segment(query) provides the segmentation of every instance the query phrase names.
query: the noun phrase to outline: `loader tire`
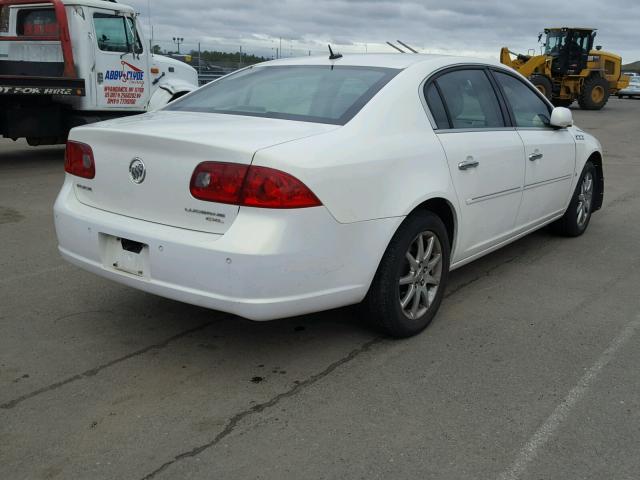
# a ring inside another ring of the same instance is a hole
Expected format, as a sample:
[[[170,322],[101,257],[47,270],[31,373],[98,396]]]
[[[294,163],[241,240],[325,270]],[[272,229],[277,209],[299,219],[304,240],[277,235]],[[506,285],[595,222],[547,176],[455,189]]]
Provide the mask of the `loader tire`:
[[[578,98],[578,102],[581,108],[585,110],[600,110],[605,106],[609,98],[609,84],[606,79],[598,77],[591,77],[585,81],[583,89]]]
[[[563,107],[567,108],[571,105],[573,104],[574,100],[572,99],[559,99],[555,98],[557,99],[552,99],[552,102],[554,106],[559,107]]]
[[[548,99],[551,100],[552,96],[552,84],[550,80],[546,77],[542,75],[533,75],[530,79],[531,83]]]

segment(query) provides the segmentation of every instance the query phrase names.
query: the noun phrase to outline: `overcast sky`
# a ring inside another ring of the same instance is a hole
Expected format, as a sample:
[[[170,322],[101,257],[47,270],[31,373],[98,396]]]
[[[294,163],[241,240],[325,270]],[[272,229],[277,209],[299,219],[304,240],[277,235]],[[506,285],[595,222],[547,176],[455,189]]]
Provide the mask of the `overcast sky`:
[[[186,39],[182,51],[196,48],[201,41],[203,48],[237,51],[240,45],[250,53],[271,56],[282,40],[282,56],[325,53],[328,41],[342,52],[392,52],[385,42],[401,40],[425,53],[444,53],[496,57],[501,46],[508,46],[513,50],[526,53],[527,49],[538,48],[537,35],[546,26],[583,26],[599,28],[596,43],[606,50],[622,55],[624,63],[640,60],[640,0],[509,0],[390,1],[380,0],[286,0],[280,1],[208,0],[119,0],[135,7],[140,14],[143,25],[147,26],[150,12],[156,41],[165,48],[171,48],[172,37],[179,36]]]

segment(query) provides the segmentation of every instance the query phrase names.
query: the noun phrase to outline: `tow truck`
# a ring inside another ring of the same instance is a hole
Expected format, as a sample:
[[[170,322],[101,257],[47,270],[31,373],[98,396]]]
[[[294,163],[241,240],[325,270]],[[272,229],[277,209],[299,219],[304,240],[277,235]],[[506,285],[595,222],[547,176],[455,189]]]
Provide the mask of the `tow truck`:
[[[0,136],[13,139],[24,138],[33,146],[65,143],[70,128],[90,123],[154,110],[198,88],[197,71],[183,62],[152,53],[140,27],[139,16],[132,7],[109,0],[0,0]]]

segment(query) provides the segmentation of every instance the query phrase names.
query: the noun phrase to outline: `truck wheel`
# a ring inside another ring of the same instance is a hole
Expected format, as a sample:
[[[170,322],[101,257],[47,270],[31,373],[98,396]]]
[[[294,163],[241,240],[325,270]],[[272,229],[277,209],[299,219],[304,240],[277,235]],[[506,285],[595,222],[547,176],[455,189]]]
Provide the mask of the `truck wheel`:
[[[609,98],[609,82],[605,79],[598,77],[593,77],[588,79],[584,83],[583,90],[578,97],[578,101],[581,108],[587,110],[600,110],[605,106]]]
[[[533,75],[530,79],[531,83],[548,99],[551,100],[552,96],[552,84],[550,80],[546,77],[542,75]]]
[[[558,99],[556,98],[552,100],[553,105],[557,107],[563,107],[567,108],[571,105],[573,104],[574,100],[572,99]]]
[[[362,305],[363,311],[371,322],[388,335],[399,338],[409,337],[422,331],[433,319],[443,298],[449,272],[450,250],[446,228],[438,216],[428,211],[419,211],[409,216],[400,227],[390,242],[382,259],[368,293]]]

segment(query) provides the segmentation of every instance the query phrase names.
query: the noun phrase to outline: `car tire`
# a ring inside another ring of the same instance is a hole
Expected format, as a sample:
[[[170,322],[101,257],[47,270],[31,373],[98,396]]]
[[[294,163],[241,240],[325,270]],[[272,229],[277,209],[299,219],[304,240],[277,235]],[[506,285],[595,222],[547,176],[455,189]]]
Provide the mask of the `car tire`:
[[[438,216],[428,211],[417,211],[406,218],[391,240],[380,263],[368,293],[362,304],[363,311],[374,325],[388,335],[398,338],[406,338],[417,334],[426,328],[432,321],[442,301],[448,278],[450,258],[450,245],[446,227]]]
[[[605,106],[609,98],[609,83],[606,79],[599,77],[591,77],[584,82],[583,89],[578,98],[578,101],[581,108],[585,110],[600,110]]]
[[[587,161],[577,184],[575,190],[564,216],[552,224],[554,231],[562,236],[574,237],[582,235],[586,230],[589,224],[593,210],[593,206],[598,185],[597,172],[594,165],[591,161]]]
[[[531,82],[547,99],[551,100],[552,96],[552,83],[546,76],[542,75],[532,75],[530,79]]]

